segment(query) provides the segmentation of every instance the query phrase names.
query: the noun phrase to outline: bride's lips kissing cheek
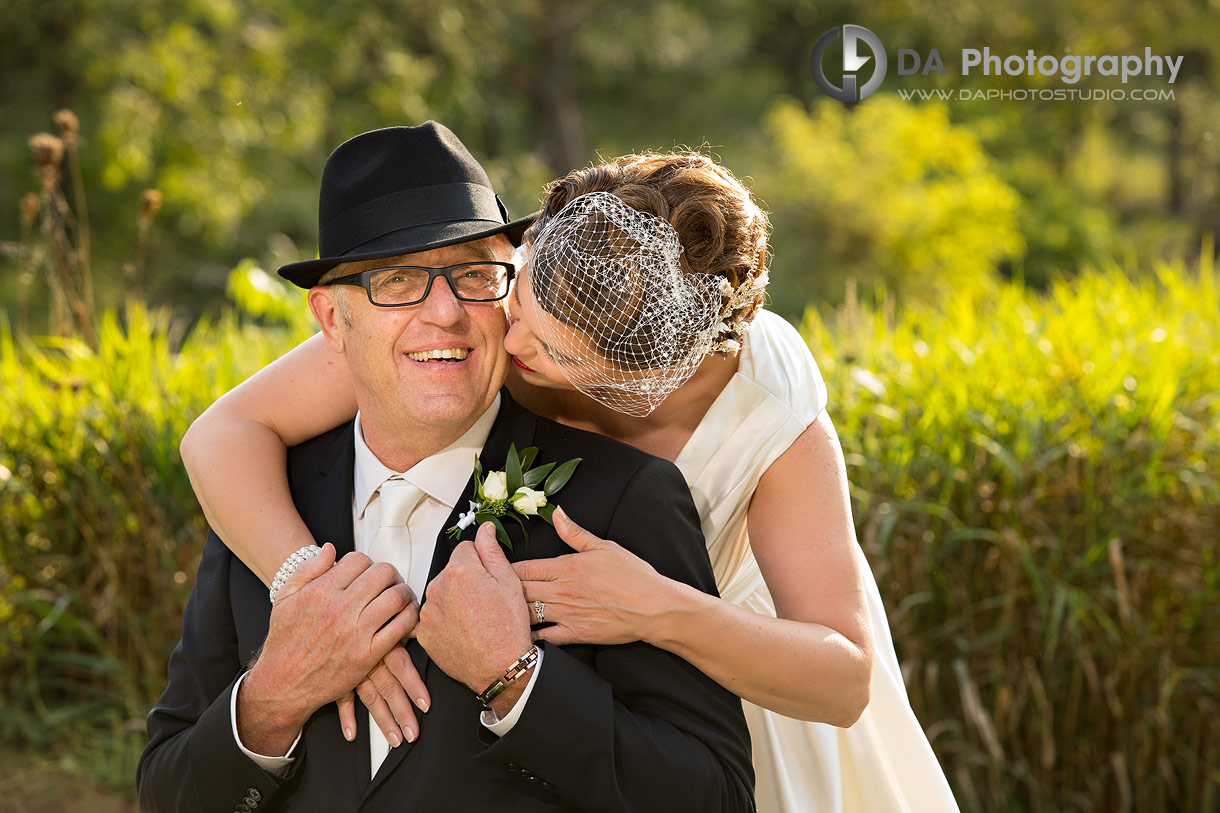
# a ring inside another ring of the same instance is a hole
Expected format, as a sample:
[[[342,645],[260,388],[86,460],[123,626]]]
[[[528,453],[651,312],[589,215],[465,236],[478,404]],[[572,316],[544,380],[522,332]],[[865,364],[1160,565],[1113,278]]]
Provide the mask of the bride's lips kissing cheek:
[[[516,356],[512,356],[512,360],[515,366],[519,368],[528,372],[537,372],[537,371],[523,363]]]

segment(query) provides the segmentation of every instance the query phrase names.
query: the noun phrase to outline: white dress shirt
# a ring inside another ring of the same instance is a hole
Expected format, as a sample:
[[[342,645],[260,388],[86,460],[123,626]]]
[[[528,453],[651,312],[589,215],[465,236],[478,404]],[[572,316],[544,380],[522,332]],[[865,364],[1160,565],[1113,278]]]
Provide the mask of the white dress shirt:
[[[355,550],[367,554],[375,561],[388,561],[407,575],[406,582],[416,596],[422,599],[437,539],[464,490],[498,413],[501,398],[498,394],[489,409],[454,443],[404,472],[397,472],[384,465],[368,447],[363,437],[360,415],[356,416],[354,427],[355,463],[352,507]],[[406,522],[411,542],[394,549],[368,550],[380,524],[381,507],[379,491],[383,483],[394,478],[406,480],[425,494]],[[482,713],[481,722],[496,735],[503,736],[514,726],[525,706],[542,663],[541,654],[522,696],[508,715],[498,720],[488,712]],[[241,743],[236,726],[236,699],[243,675],[233,693],[232,716],[234,737],[245,754],[269,772],[283,774],[291,763],[296,741],[284,757],[269,757],[251,752]],[[368,718],[371,774],[375,775],[389,750],[388,742],[369,714]]]

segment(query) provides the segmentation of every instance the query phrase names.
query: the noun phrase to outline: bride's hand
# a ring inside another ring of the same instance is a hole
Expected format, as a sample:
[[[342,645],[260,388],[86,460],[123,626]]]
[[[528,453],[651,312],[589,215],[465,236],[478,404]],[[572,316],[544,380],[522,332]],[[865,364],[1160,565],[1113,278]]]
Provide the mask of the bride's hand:
[[[337,701],[342,733],[349,742],[355,740],[357,729],[355,698],[358,694],[375,722],[392,745],[400,745],[404,740],[413,742],[418,735],[419,728],[412,706],[412,701],[423,713],[429,709],[430,695],[404,646],[400,645],[393,648],[355,689]],[[323,574],[333,562],[333,555],[315,556],[301,565],[277,595],[276,602],[283,601]],[[419,603],[413,597],[410,604],[401,612],[412,614],[418,622]]]
[[[527,603],[543,602],[545,622],[555,624],[534,631],[533,638],[559,645],[578,643],[609,645],[648,639],[651,626],[666,606],[666,580],[646,562],[614,542],[599,538],[575,523],[558,507],[552,517],[558,536],[577,552],[553,558],[517,562],[513,565],[521,581]],[[535,614],[531,605],[531,620]]]
[[[337,701],[341,727],[346,740],[354,741],[357,729],[354,695],[358,695],[391,745],[396,747],[404,741],[413,742],[417,738],[419,729],[410,697],[420,710],[426,712],[429,706],[429,694],[404,646],[400,645],[393,648],[356,689]],[[414,612],[418,620],[418,604],[413,601],[411,607],[403,612]]]

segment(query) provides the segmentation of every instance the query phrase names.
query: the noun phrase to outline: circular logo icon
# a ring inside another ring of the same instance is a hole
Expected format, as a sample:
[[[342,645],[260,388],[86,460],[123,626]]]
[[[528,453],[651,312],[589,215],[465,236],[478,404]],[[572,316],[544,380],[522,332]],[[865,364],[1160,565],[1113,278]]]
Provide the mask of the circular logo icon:
[[[811,72],[819,89],[833,98],[846,103],[856,102],[868,97],[880,87],[887,69],[887,57],[879,38],[868,29],[855,25],[845,25],[825,32],[815,44],[810,61]],[[824,51],[842,35],[843,42],[842,87],[836,86],[826,76],[822,66]],[[858,77],[855,73],[876,57],[872,76],[863,85],[858,87]],[[872,52],[872,56],[860,55],[861,42]]]

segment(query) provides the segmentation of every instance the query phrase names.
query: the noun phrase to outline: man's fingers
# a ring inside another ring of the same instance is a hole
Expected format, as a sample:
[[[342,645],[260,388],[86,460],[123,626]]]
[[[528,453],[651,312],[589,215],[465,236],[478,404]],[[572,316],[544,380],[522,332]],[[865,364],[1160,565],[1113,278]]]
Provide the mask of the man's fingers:
[[[367,677],[356,688],[361,700],[368,709],[374,721],[382,731],[391,746],[396,747],[403,742],[403,734],[386,699],[381,696],[376,687]]]
[[[393,587],[401,585],[405,587],[401,576],[395,567],[387,562],[378,562],[372,564],[355,578],[347,589],[353,599],[367,603],[372,601]]]
[[[561,539],[571,547],[578,552],[592,550],[601,546],[605,541],[596,536],[571,520],[561,507],[557,507],[552,516],[553,525]]]
[[[412,613],[413,597],[410,589],[406,584],[399,583],[391,585],[369,602],[360,613],[360,627],[369,632],[381,629],[386,622],[404,612]],[[418,619],[417,604],[414,613],[414,618]]]
[[[415,628],[419,622],[418,605],[412,604],[384,624],[374,635],[372,639],[372,645],[374,649],[387,653],[396,645],[400,644]]]
[[[276,595],[276,601],[280,601],[298,592],[315,579],[327,573],[334,564],[336,553],[334,546],[327,542],[321,547],[322,552],[304,561],[296,570],[292,576]]]
[[[429,711],[431,699],[428,691],[405,647],[400,646],[391,650],[382,661],[386,667],[419,709],[424,712]]]
[[[357,727],[354,696],[354,692],[348,692],[345,696],[336,701],[338,708],[341,728],[344,738],[349,742],[354,741],[356,735]]]
[[[339,558],[336,564],[325,574],[325,578],[333,588],[342,590],[348,587],[372,565],[372,560],[365,554],[353,551]]]
[[[475,564],[479,563],[479,557],[475,548],[475,542],[470,540],[464,540],[457,545],[450,556],[449,561],[447,566],[459,566]],[[484,524],[490,526],[490,522]]]
[[[489,522],[481,525],[474,542],[474,546],[483,567],[497,579],[508,578],[514,581],[519,581],[501,546],[495,536],[493,525]]]

